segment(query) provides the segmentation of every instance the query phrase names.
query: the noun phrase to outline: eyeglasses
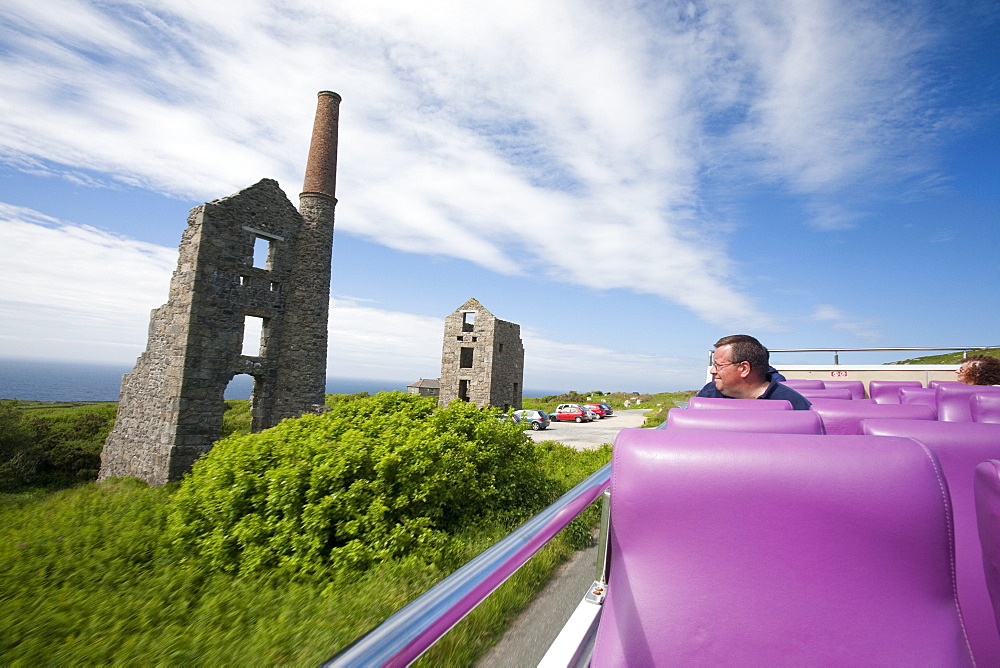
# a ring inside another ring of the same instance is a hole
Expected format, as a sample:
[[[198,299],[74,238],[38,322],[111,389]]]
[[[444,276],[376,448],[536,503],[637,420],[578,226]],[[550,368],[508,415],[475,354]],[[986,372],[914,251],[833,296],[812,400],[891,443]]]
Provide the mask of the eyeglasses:
[[[741,362],[727,363],[717,363],[713,362],[709,369],[714,369],[717,371],[723,367],[727,366],[743,364],[742,360]]]

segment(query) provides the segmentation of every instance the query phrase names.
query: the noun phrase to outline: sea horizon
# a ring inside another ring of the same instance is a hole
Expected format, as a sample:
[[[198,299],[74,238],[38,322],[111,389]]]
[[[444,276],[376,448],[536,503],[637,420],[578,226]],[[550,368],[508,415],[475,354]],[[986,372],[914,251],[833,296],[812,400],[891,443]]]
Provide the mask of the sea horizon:
[[[15,399],[25,401],[118,401],[122,376],[132,370],[131,365],[72,362],[5,358],[0,358],[0,399]],[[375,393],[393,391],[405,391],[407,386],[418,379],[394,381],[390,380],[343,377],[327,377],[326,394],[351,394],[361,392]],[[225,399],[249,399],[252,389],[252,377],[240,374],[231,381],[225,393]],[[561,391],[526,390],[523,396],[536,397],[560,394]]]

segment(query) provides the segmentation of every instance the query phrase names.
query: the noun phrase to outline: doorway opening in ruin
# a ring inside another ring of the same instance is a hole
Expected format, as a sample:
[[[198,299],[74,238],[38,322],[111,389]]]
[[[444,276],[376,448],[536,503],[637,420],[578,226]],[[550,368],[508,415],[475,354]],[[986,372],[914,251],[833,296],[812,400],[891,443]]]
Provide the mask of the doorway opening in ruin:
[[[469,386],[469,380],[459,380],[458,398],[463,401],[469,402],[468,390]]]
[[[255,357],[264,355],[264,335],[266,330],[267,320],[259,316],[245,315],[242,348],[242,355]]]
[[[234,427],[242,427],[247,419],[247,412],[249,412],[250,424],[250,431],[255,432],[260,430],[258,410],[260,386],[260,381],[252,375],[240,373],[233,376],[228,383],[224,391],[225,407],[222,419],[222,434],[228,434],[233,432]],[[246,406],[235,402],[247,402]]]

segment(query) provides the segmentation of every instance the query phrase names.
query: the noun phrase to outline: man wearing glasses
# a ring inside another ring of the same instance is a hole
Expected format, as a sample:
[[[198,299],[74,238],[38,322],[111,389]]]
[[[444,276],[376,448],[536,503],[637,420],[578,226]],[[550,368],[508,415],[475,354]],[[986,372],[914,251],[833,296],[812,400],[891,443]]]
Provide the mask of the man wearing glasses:
[[[769,355],[768,350],[754,337],[747,335],[733,335],[724,337],[716,342],[712,365],[710,369],[713,379],[697,393],[697,397],[785,400],[789,401],[795,410],[808,410],[812,404],[806,398],[791,388],[774,380],[770,374]]]

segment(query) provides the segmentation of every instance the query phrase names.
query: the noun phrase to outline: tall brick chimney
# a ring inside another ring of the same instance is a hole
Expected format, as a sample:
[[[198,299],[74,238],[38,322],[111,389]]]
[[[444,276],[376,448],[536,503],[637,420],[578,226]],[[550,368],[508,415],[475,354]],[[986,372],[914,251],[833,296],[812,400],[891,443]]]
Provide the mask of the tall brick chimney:
[[[303,191],[300,197],[321,195],[335,199],[338,141],[339,109],[341,98],[336,92],[322,91],[318,93],[318,102],[304,180]]]
[[[320,91],[299,207],[303,223],[298,244],[298,263],[293,270],[293,294],[289,296],[289,302],[297,306],[285,315],[292,320],[286,328],[281,363],[278,367],[279,385],[296,386],[311,398],[310,403],[321,405],[325,399],[330,289],[336,182],[340,96],[336,92]],[[275,414],[282,417],[297,415],[302,411],[301,405],[279,405]]]

